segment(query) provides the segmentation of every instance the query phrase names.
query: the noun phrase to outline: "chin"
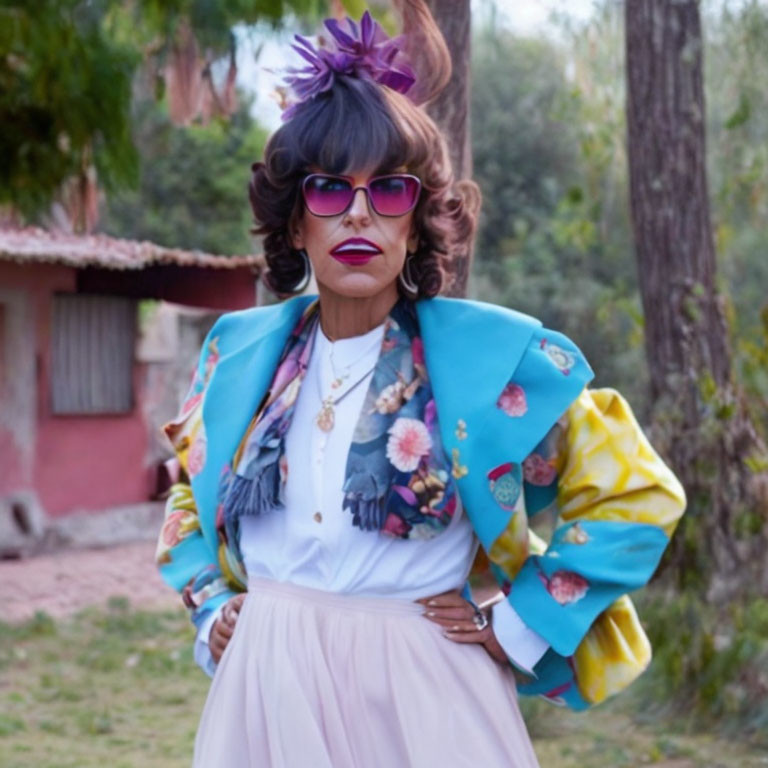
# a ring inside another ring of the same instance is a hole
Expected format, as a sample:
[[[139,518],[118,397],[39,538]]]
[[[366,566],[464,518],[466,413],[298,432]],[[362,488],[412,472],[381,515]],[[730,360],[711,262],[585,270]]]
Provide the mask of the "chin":
[[[396,282],[396,277],[389,279],[384,279],[364,274],[349,274],[340,279],[322,282],[327,288],[340,295],[352,298],[363,298],[372,297],[390,289],[392,285]]]

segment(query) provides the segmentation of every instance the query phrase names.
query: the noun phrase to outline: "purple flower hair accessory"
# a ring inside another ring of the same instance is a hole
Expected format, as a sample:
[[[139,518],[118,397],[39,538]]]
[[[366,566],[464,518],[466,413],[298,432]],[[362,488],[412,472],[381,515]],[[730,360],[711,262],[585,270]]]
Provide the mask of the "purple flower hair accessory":
[[[289,102],[282,89],[285,101],[288,105],[281,115],[283,121],[290,119],[301,104],[332,88],[337,74],[369,79],[405,94],[415,82],[416,78],[402,49],[405,36],[390,38],[366,10],[358,24],[348,16],[341,23],[333,18],[324,20],[324,24],[332,38],[327,42],[320,36],[320,48],[315,48],[309,40],[298,34],[293,37],[296,41],[291,47],[309,63],[302,68],[288,67],[284,83],[293,93],[295,98]]]

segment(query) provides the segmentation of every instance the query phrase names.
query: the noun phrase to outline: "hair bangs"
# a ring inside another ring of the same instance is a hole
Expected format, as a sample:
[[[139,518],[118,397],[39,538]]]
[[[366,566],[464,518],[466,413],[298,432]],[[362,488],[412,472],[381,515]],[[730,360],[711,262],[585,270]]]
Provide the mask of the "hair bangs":
[[[329,173],[344,174],[369,168],[376,173],[389,172],[410,165],[409,160],[414,153],[403,125],[393,113],[379,86],[356,78],[338,77],[335,86],[327,92],[309,102],[281,129],[284,133],[283,146],[291,148],[293,172],[305,172],[313,165]]]

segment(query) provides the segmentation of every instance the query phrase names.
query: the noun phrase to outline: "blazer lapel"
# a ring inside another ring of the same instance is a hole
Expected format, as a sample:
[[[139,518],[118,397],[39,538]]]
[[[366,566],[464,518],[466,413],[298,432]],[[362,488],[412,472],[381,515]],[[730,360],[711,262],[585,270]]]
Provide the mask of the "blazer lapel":
[[[426,363],[439,413],[442,434],[447,448],[462,447],[462,452],[474,444],[471,436],[460,446],[454,433],[459,418],[477,429],[495,408],[495,403],[523,354],[535,329],[541,326],[541,322],[531,317],[496,305],[461,299],[437,297],[416,302],[422,337],[424,341]]]
[[[436,402],[443,444],[454,465],[453,470],[466,511],[486,552],[508,527],[515,512],[498,503],[492,492],[492,481],[505,465],[522,463],[592,377],[592,372],[578,348],[562,334],[542,330],[542,323],[535,318],[497,305],[467,300],[438,297],[417,302],[426,362]],[[524,388],[528,406],[520,416],[511,416],[496,405],[499,397],[510,380]],[[574,366],[565,376],[546,353],[545,345],[548,337],[573,354]]]
[[[464,507],[483,546],[488,550],[495,538],[507,527],[511,512],[495,503],[488,504],[484,492],[487,486],[484,470],[510,460],[510,449],[519,435],[513,434],[502,440],[488,440],[484,433],[499,411],[496,401],[521,360],[533,334],[542,324],[537,319],[500,306],[470,300],[437,297],[417,303],[428,371],[437,405],[441,435],[448,456],[453,458],[453,472]]]
[[[219,343],[220,359],[214,370],[204,396],[202,411],[202,419],[207,441],[206,460],[202,470],[191,482],[197,503],[204,536],[215,548],[217,539],[215,523],[219,481],[223,468],[230,462],[249,423],[267,390],[288,337],[304,309],[318,297],[310,295],[296,297],[275,305],[223,315]]]

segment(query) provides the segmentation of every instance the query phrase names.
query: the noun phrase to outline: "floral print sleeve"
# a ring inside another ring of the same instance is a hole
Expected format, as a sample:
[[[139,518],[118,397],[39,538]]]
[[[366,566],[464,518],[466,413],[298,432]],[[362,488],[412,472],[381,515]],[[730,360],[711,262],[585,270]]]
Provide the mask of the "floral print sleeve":
[[[166,502],[164,522],[158,537],[155,559],[164,580],[181,594],[184,603],[196,628],[224,601],[235,594],[221,570],[218,555],[203,537],[192,482],[205,460],[206,442],[202,419],[202,406],[205,389],[219,357],[215,325],[206,340],[188,392],[175,419],[164,426],[164,431],[173,446],[180,469],[180,478],[171,488]]]
[[[522,688],[523,693],[540,693],[555,702],[578,708],[590,706],[626,687],[650,663],[651,649],[633,606],[626,593],[643,585],[654,571],[665,546],[685,508],[685,494],[676,477],[651,447],[625,399],[615,389],[585,389],[523,462],[523,490],[528,518],[550,509],[555,515],[554,531],[548,544],[530,532],[529,558],[513,580],[505,584],[510,604],[526,623],[552,645],[534,671],[549,682],[546,690],[536,682]]]

